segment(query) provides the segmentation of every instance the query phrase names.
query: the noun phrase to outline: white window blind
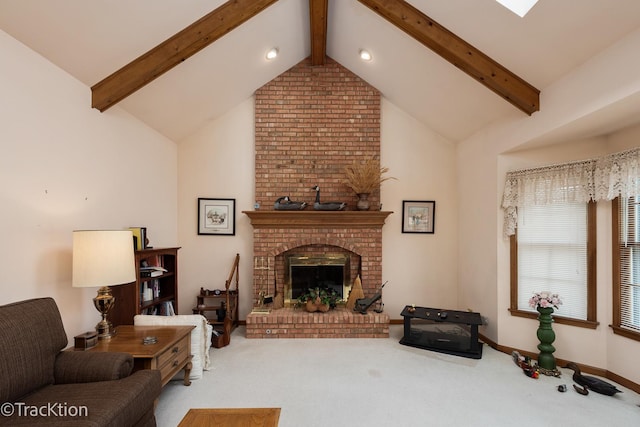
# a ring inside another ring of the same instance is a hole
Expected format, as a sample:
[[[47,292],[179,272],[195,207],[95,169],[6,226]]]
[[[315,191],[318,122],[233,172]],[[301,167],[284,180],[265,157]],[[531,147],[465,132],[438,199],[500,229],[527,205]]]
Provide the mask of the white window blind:
[[[538,205],[522,206],[518,208],[517,236],[518,248],[518,310],[536,311],[528,306],[529,299],[534,292],[548,291],[559,294],[563,303],[557,311],[557,315],[583,320],[587,318],[587,203],[565,201],[547,205]]]
[[[620,260],[620,326],[640,332],[640,196],[621,198],[619,206],[619,225],[620,235],[618,236]]]

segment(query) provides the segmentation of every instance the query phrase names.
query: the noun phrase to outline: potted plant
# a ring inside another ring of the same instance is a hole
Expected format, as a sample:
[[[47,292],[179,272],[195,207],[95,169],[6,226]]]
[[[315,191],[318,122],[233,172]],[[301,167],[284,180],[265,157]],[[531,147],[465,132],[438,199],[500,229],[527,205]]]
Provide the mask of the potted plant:
[[[341,300],[338,294],[335,290],[331,289],[317,287],[309,289],[297,299],[296,307],[304,307],[309,312],[313,312],[317,311],[326,312],[335,307]]]
[[[358,210],[368,210],[369,206],[368,195],[375,191],[380,189],[380,184],[387,180],[396,178],[390,177],[383,176],[390,170],[386,167],[379,166],[379,161],[372,157],[363,162],[359,163],[355,161],[350,165],[345,167],[344,172],[346,177],[345,184],[355,192],[359,199],[357,205]]]

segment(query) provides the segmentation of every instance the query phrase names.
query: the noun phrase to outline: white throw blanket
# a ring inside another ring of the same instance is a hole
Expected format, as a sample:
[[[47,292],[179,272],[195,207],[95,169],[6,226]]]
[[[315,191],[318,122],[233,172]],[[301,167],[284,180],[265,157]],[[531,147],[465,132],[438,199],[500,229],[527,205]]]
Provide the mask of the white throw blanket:
[[[190,315],[159,316],[151,315],[138,315],[134,316],[134,325],[141,326],[174,326],[191,325],[195,326],[191,334],[192,369],[191,368],[190,379],[197,379],[201,378],[203,374],[203,370],[209,370],[211,365],[210,361],[209,352],[211,345],[212,326],[208,324],[207,320],[203,315]]]

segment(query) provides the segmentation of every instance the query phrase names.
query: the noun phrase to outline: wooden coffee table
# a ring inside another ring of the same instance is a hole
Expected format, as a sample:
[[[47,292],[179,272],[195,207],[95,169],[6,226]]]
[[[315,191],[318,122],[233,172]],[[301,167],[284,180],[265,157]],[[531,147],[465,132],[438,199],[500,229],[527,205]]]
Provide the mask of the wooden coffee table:
[[[96,346],[85,351],[98,352],[122,352],[131,354],[134,359],[134,371],[142,369],[156,369],[160,371],[163,386],[177,374],[180,370],[184,369],[184,385],[188,386],[191,383],[189,377],[192,366],[191,343],[191,331],[196,326],[145,326],[121,325],[116,328],[116,335],[108,340],[100,340]],[[144,337],[157,337],[157,344],[143,344]]]
[[[244,427],[248,426],[257,427],[277,427],[279,422],[280,408],[225,408],[221,409],[190,409],[177,427]]]

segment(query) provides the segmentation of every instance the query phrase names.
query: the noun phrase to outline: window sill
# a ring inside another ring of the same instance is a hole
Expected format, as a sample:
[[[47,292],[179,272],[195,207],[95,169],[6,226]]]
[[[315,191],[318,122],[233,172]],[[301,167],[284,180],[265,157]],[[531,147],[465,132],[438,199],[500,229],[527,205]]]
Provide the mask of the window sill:
[[[640,341],[640,332],[638,332],[625,328],[619,326],[609,325],[613,330],[614,334],[622,336],[633,340]]]
[[[576,319],[560,316],[554,313],[553,318],[555,323],[591,329],[596,329],[600,322],[595,321]],[[537,319],[539,314],[531,312],[513,309],[509,309],[512,316],[522,317],[526,318]]]

